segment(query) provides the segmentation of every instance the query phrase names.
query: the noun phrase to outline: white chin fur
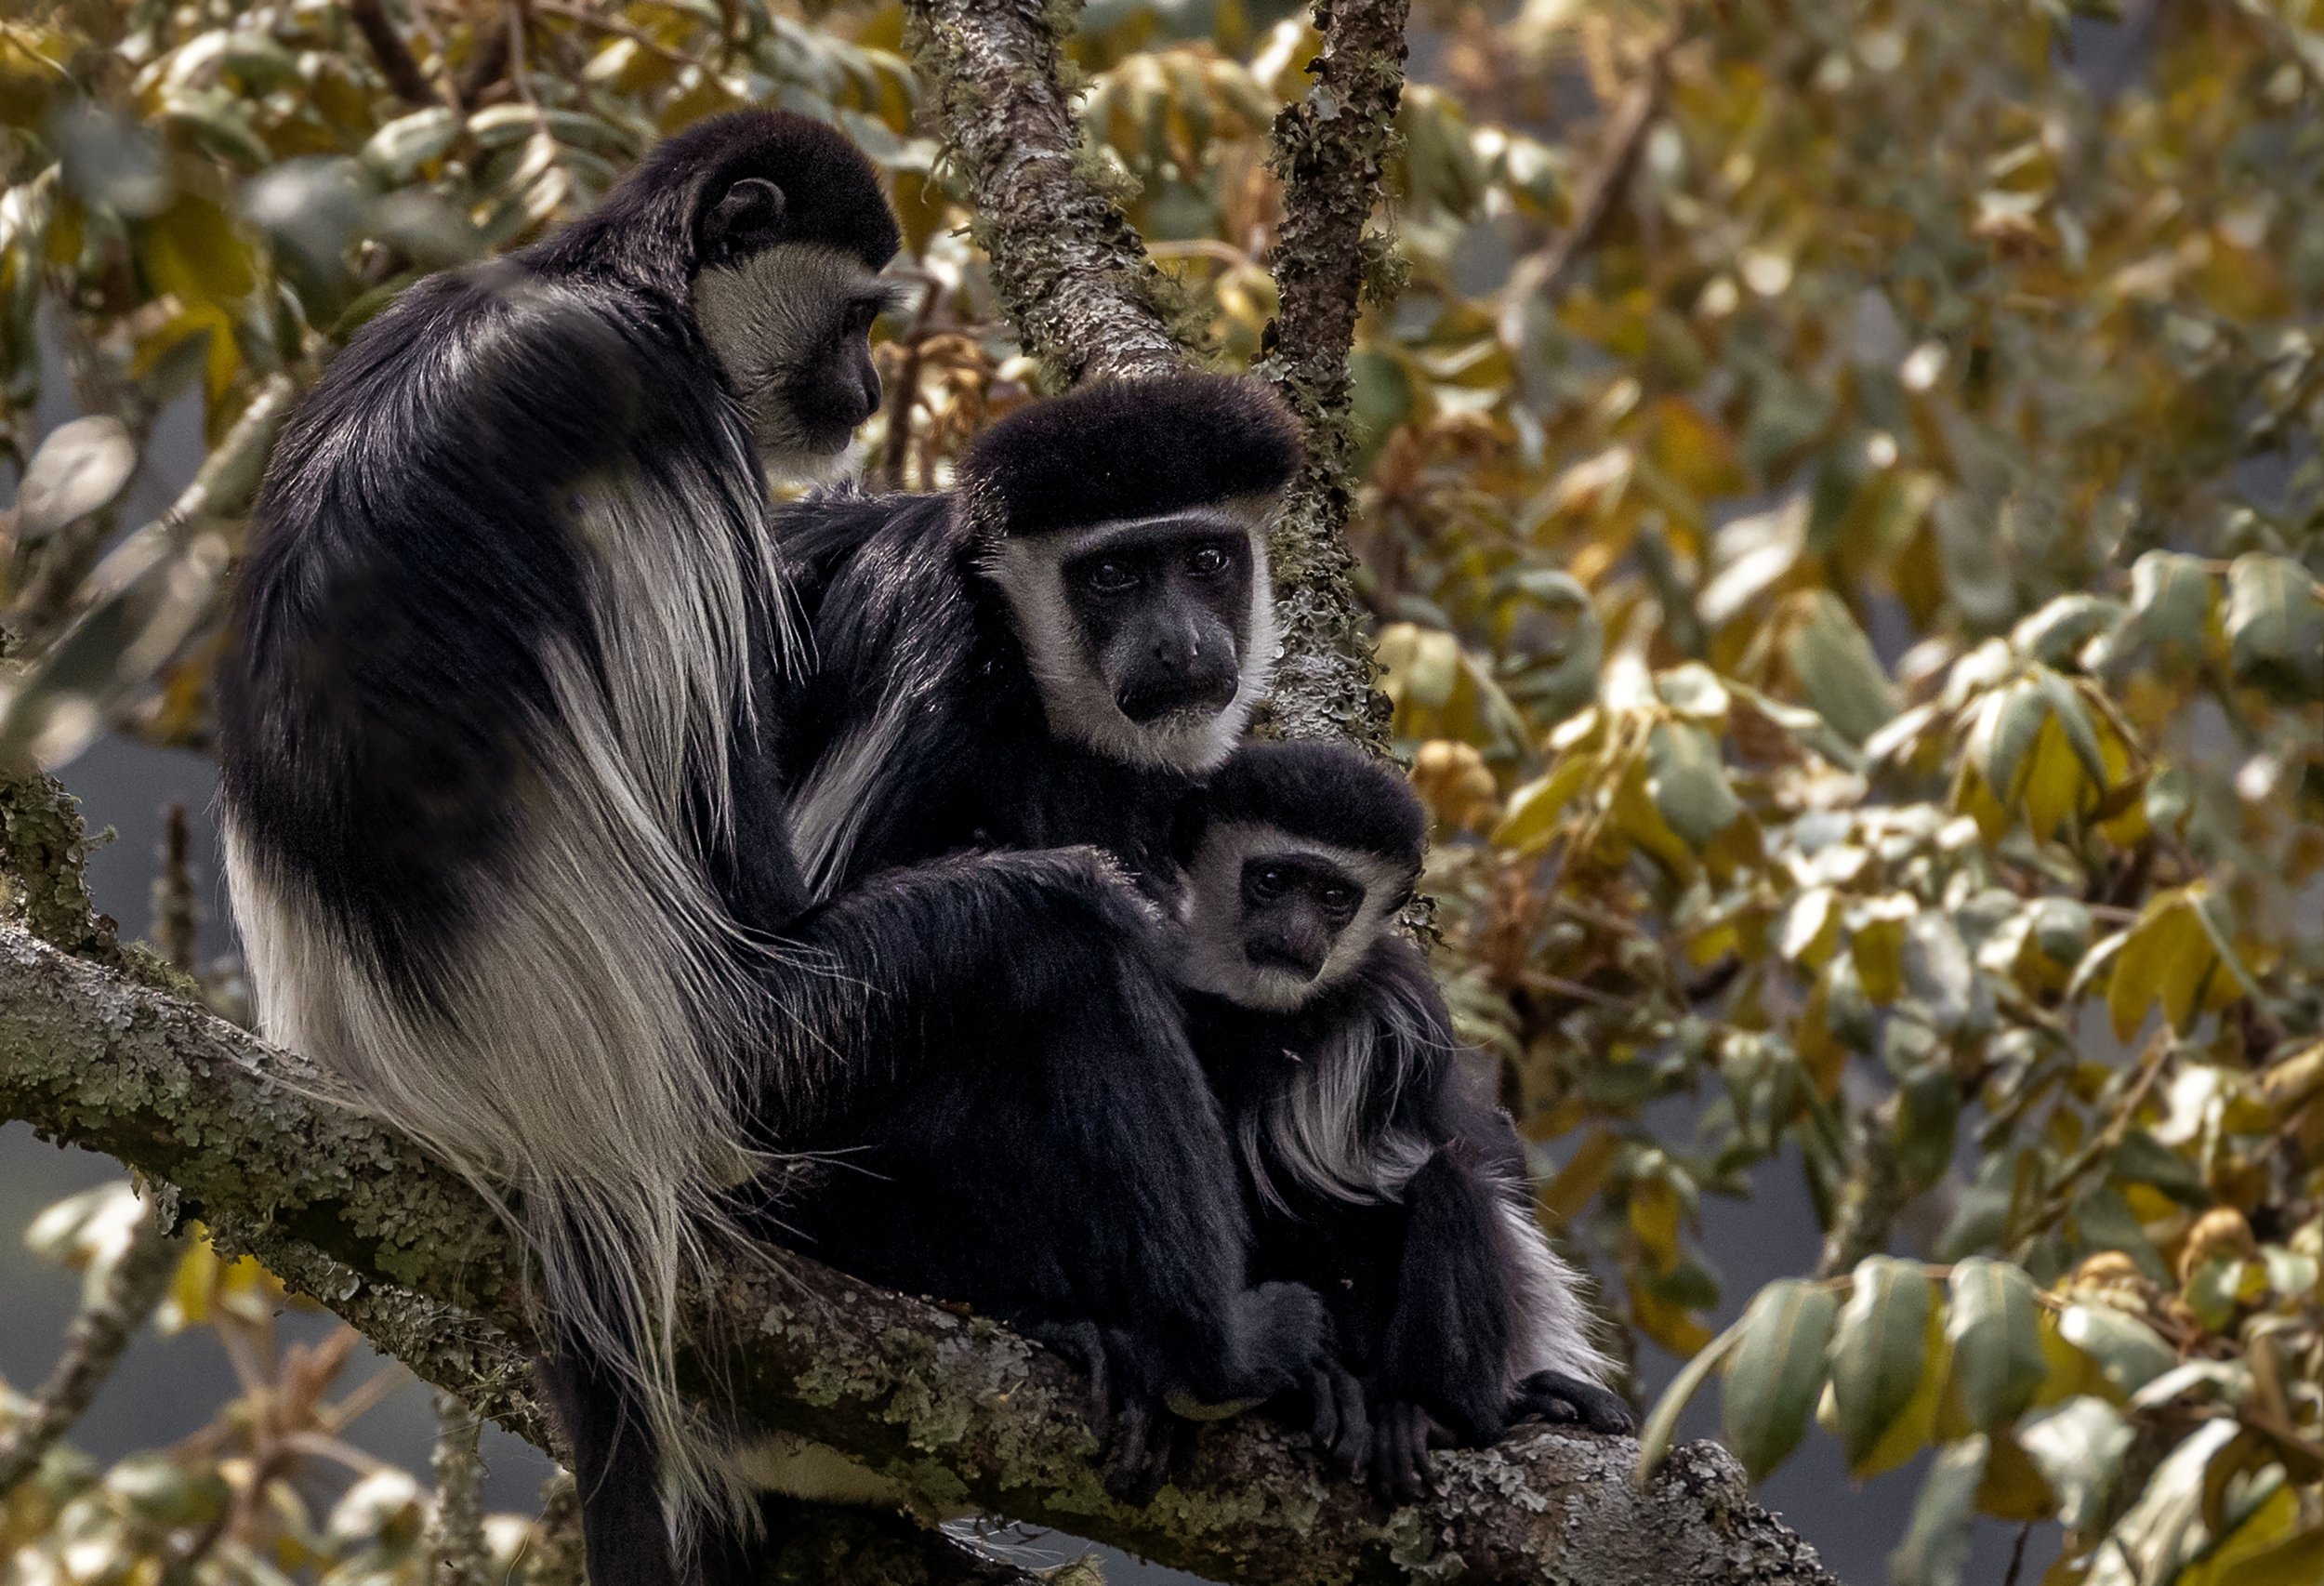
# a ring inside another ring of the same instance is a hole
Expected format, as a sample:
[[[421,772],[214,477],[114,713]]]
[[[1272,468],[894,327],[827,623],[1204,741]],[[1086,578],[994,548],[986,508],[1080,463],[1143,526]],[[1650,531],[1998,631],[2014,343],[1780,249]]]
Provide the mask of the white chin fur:
[[[1237,691],[1230,702],[1217,712],[1182,711],[1142,724],[1123,714],[1082,644],[1063,592],[1060,565],[1092,543],[1156,520],[1110,523],[1082,535],[1002,540],[983,562],[983,571],[1007,596],[1011,621],[1041,694],[1050,730],[1057,736],[1129,765],[1199,774],[1218,768],[1238,745],[1257,704],[1267,693],[1281,643],[1267,560],[1267,513],[1263,508],[1235,513],[1245,519],[1251,539],[1251,588]]]
[[[1206,830],[1182,892],[1182,957],[1177,971],[1182,984],[1250,1008],[1277,1012],[1292,1011],[1353,972],[1385,929],[1412,879],[1400,867],[1376,854],[1290,836],[1273,826],[1245,822],[1221,822]],[[1315,976],[1306,980],[1289,971],[1252,965],[1245,954],[1241,876],[1246,862],[1262,856],[1293,856],[1327,863],[1364,887],[1364,900]]]

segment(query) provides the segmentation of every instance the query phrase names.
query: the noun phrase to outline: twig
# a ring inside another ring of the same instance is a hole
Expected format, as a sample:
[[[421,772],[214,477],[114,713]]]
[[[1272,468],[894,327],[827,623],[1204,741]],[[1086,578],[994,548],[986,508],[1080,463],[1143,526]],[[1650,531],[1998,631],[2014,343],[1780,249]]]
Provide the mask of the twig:
[[[1898,1094],[1894,1093],[1855,1116],[1851,1132],[1849,1171],[1814,1275],[1819,1278],[1829,1278],[1850,1272],[1861,1260],[1885,1248],[1892,1228],[1908,1196],[1896,1162],[1893,1138],[1899,1109]]]
[[[349,0],[349,17],[363,39],[390,88],[403,101],[417,107],[439,103],[435,90],[387,14],[383,0]]]
[[[589,29],[626,39],[680,67],[692,67],[699,64],[696,58],[654,37],[644,30],[618,18],[597,14],[562,0],[531,0],[532,9],[564,18]]]
[[[1544,248],[1520,261],[1512,271],[1504,295],[1500,334],[1505,344],[1517,347],[1523,340],[1522,318],[1525,306],[1537,297],[1556,296],[1573,264],[1597,244],[1611,220],[1668,91],[1670,59],[1687,35],[1683,16],[1654,48],[1638,81],[1630,86],[1608,117],[1599,156],[1578,189],[1572,222]]]
[[[471,48],[469,58],[456,82],[456,94],[460,109],[473,109],[485,92],[506,75],[509,68],[512,30],[503,18],[504,25],[495,27],[480,19],[471,23]],[[508,0],[503,12],[521,10],[521,0]]]
[[[440,1390],[432,1396],[438,1430],[431,1460],[436,1486],[435,1510],[428,1540],[433,1586],[485,1586],[487,1558],[481,1501],[482,1465],[479,1450],[482,1419],[456,1395]]]
[[[152,939],[156,948],[172,967],[191,976],[195,971],[198,915],[191,867],[189,826],[184,803],[173,800],[162,808],[164,832],[159,857],[159,865],[152,886],[153,912]]]
[[[2034,1527],[2032,1522],[2026,1522],[2021,1527],[2013,1547],[2011,1558],[2002,1586],[2017,1586],[2025,1560],[2027,1544]]]
[[[64,1352],[23,1414],[0,1434],[0,1497],[4,1497],[38,1466],[43,1456],[75,1423],[117,1365],[126,1346],[160,1302],[176,1269],[179,1248],[149,1212],[139,1218],[128,1241],[94,1300],[77,1315],[68,1330]]]

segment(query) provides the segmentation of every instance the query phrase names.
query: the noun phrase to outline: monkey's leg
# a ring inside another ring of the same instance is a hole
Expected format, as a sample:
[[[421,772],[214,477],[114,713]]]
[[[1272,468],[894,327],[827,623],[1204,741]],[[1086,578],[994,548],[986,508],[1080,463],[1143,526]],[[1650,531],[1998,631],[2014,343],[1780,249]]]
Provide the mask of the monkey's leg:
[[[535,1361],[535,1375],[569,1445],[579,1500],[588,1586],[695,1586],[693,1571],[682,1572],[674,1553],[661,1498],[660,1460],[654,1438],[618,1380],[581,1346],[568,1341],[554,1355]]]

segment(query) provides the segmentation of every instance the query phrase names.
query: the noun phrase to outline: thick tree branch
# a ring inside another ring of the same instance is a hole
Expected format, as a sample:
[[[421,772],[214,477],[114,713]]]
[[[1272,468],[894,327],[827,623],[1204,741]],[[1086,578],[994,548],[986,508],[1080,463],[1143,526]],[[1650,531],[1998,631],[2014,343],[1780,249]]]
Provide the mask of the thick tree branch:
[[[1270,265],[1278,288],[1278,314],[1266,336],[1263,367],[1303,420],[1308,453],[1275,537],[1272,563],[1287,638],[1270,716],[1274,729],[1288,737],[1340,736],[1385,749],[1388,704],[1374,686],[1376,671],[1350,578],[1354,563],[1344,535],[1355,508],[1349,355],[1366,287],[1389,271],[1393,243],[1366,230],[1379,196],[1403,87],[1408,0],[1318,0],[1314,9],[1324,48],[1308,69],[1315,81],[1302,102],[1285,108],[1275,122],[1274,166],[1284,182],[1283,217]]]
[[[1164,372],[1182,364],[1186,356],[1169,324],[1170,287],[1125,218],[1097,163],[1085,149],[1068,93],[1061,83],[1061,45],[1080,7],[1072,0],[908,0],[908,46],[938,115],[951,159],[972,197],[973,234],[990,257],[995,287],[1018,327],[1023,346],[1063,383]]]
[[[733,1262],[692,1307],[696,1335],[732,1341],[720,1363],[720,1397],[754,1421],[837,1446],[897,1482],[931,1512],[968,1505],[1099,1538],[1215,1578],[1299,1586],[1440,1579],[1454,1568],[1480,1583],[1563,1577],[1618,1586],[1669,1580],[1826,1582],[1811,1551],[1756,1507],[1734,1461],[1708,1444],[1682,1449],[1646,1494],[1629,1480],[1635,1446],[1534,1430],[1490,1452],[1445,1456],[1437,1496],[1426,1506],[1384,1513],[1355,1485],[1328,1474],[1287,1434],[1254,1419],[1207,1430],[1185,1478],[1143,1510],[1118,1504],[1103,1492],[1079,1378],[1061,1361],[1001,1329],[787,1257]],[[245,1249],[355,1324],[384,1349],[535,1441],[546,1440],[526,1392],[530,1333],[510,1241],[472,1191],[405,1142],[310,1098],[314,1071],[169,994],[134,983],[10,928],[0,930],[0,1117],[26,1117],[46,1134],[103,1151],[178,1187],[178,1214],[202,1217],[229,1249]]]
[[[349,0],[349,18],[363,38],[389,87],[404,102],[417,107],[438,103],[434,88],[387,14],[384,0]]]

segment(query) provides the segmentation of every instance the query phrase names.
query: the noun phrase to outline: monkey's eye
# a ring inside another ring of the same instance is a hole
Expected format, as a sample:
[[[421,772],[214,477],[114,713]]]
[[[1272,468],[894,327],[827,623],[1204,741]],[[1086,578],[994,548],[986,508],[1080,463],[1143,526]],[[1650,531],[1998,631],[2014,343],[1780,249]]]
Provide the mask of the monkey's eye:
[[[1137,572],[1127,564],[1116,562],[1107,561],[1096,563],[1082,575],[1084,583],[1095,592],[1111,595],[1123,593],[1136,587],[1140,581]]]
[[[1189,572],[1198,576],[1215,576],[1226,571],[1232,560],[1223,548],[1215,545],[1206,545],[1195,549],[1187,560],[1186,565]]]
[[[1282,867],[1270,866],[1256,869],[1246,875],[1246,891],[1251,901],[1264,903],[1279,900],[1288,889],[1291,879]]]
[[[1360,898],[1354,889],[1344,886],[1332,885],[1323,888],[1319,894],[1319,901],[1327,912],[1338,914],[1353,913]]]
[[[852,337],[866,336],[884,306],[879,300],[859,300],[850,305],[843,322],[845,332]]]

